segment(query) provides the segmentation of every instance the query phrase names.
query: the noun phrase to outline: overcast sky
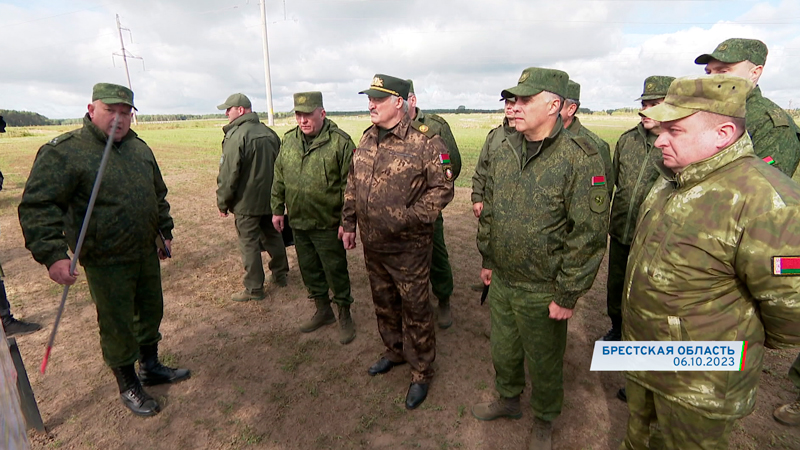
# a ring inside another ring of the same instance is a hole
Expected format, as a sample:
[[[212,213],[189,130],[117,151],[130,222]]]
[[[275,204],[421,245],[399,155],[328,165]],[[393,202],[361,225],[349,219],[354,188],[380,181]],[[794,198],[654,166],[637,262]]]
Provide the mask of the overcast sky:
[[[653,74],[679,76],[703,74],[703,67],[692,64],[695,56],[713,51],[718,43],[730,37],[758,38],[769,46],[769,55],[760,84],[765,95],[783,107],[800,107],[800,1],[707,0],[547,0],[266,0],[274,111],[290,111],[294,91],[321,90],[327,110],[366,110],[366,97],[356,93],[366,88],[375,72],[413,79],[421,108],[499,108],[499,91],[514,85],[523,68],[533,66],[559,68],[582,85],[582,104],[592,110],[635,106],[645,77]],[[120,15],[127,51],[145,60],[128,60],[135,101],[141,114],[176,113],[208,114],[231,93],[242,92],[250,97],[257,111],[266,111],[266,106],[259,0],[6,0],[0,6],[0,108],[35,111],[51,118],[82,117],[95,82],[127,84],[121,58],[111,55],[121,51],[114,14]]]

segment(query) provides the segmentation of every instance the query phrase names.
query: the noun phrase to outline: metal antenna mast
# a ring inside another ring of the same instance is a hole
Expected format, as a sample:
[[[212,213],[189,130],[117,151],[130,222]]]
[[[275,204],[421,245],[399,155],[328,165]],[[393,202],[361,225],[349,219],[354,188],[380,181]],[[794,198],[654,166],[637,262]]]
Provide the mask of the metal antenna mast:
[[[129,36],[132,42],[132,35],[130,29],[124,28],[121,27],[119,16],[120,15],[116,14],[116,22],[120,40],[121,48],[121,53],[113,53],[112,58],[113,63],[113,56],[121,56],[123,60],[126,73],[127,81],[129,89],[132,91],[132,87],[129,72],[127,60],[129,58],[142,60],[143,68],[144,70],[144,63],[143,58],[134,55],[129,52],[125,49],[123,37],[122,30],[125,30],[129,32]],[[136,114],[134,109],[133,114],[133,123],[137,124]]]
[[[271,82],[267,31],[267,18],[265,0],[260,0],[261,18],[263,31],[262,29],[264,62],[265,78],[267,100],[268,116],[268,125],[274,126],[274,119]]]

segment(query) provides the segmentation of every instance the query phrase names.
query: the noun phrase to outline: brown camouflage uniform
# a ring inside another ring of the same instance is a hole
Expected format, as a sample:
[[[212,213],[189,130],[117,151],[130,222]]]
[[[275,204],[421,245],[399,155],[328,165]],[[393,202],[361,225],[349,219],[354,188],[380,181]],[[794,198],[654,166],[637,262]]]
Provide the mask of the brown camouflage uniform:
[[[406,114],[399,124],[393,128],[379,141],[379,128],[374,125],[366,130],[353,156],[344,199],[342,223],[345,232],[355,232],[358,223],[375,307],[379,331],[386,348],[384,358],[394,362],[406,361],[411,365],[412,383],[428,383],[434,374],[431,365],[435,357],[435,340],[433,316],[429,301],[428,285],[434,224],[441,210],[452,200],[454,193],[453,183],[446,180],[445,171],[452,171],[450,164],[441,162],[441,155],[448,153],[444,141],[427,129],[427,134],[411,124]]]

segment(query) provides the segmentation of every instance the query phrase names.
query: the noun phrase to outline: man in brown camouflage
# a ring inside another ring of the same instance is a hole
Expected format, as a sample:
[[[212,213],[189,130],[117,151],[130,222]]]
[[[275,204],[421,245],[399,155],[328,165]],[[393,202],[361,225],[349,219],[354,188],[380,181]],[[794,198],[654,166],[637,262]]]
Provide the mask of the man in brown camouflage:
[[[620,449],[664,448],[677,450],[726,449],[735,420],[753,412],[765,348],[786,348],[800,346],[800,221],[800,186],[756,155],[745,127],[745,102],[753,84],[744,78],[726,75],[675,79],[663,103],[642,113],[661,124],[662,131],[655,143],[662,152],[661,175],[642,205],[637,224],[627,270],[623,308],[623,339],[627,341],[748,341],[745,366],[737,371],[626,372],[629,415],[626,437]],[[651,426],[656,422],[658,427],[651,436]]]
[[[428,286],[432,253],[434,223],[442,209],[452,200],[454,193],[453,181],[454,174],[444,141],[426,126],[412,123],[408,114],[408,81],[378,73],[373,79],[370,88],[360,93],[368,95],[372,126],[366,130],[352,158],[342,210],[343,243],[346,249],[356,248],[355,233],[358,224],[380,333],[385,347],[384,355],[367,370],[371,376],[388,372],[395,366],[408,362],[411,367],[411,383],[405,401],[406,408],[415,409],[425,400],[434,371],[431,365],[435,357],[435,330]]]

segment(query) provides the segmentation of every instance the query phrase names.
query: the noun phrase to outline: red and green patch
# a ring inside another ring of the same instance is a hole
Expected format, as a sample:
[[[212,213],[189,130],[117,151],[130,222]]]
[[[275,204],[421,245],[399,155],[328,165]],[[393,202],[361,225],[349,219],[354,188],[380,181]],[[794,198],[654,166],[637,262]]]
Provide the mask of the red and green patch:
[[[450,164],[450,157],[448,153],[443,153],[441,154],[440,155],[440,160],[441,164]]]
[[[789,276],[793,275],[795,276],[800,275],[800,257],[773,257],[773,275],[780,276]]]
[[[593,176],[591,179],[591,185],[594,186],[603,186],[607,183],[604,176]]]
[[[772,165],[775,163],[774,159],[770,156],[768,156],[763,158],[763,161],[770,165]]]

